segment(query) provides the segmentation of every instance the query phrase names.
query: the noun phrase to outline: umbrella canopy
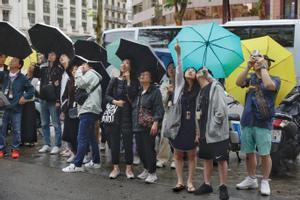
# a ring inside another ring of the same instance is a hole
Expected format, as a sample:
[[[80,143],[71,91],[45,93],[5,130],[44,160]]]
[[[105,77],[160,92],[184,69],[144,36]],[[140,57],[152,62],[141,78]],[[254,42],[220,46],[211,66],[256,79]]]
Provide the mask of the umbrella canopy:
[[[122,62],[122,60],[120,60],[120,59],[116,54],[116,53],[118,49],[120,44],[120,40],[117,40],[113,42],[106,46],[108,47],[106,47],[107,53],[107,59],[109,63],[118,69],[119,69]]]
[[[106,69],[109,65],[107,62],[107,53],[105,49],[94,41],[82,40],[77,40],[74,45],[76,55],[79,55],[89,60],[98,61],[100,61]]]
[[[159,83],[161,79],[165,73],[165,70],[162,63],[156,55],[150,46],[142,44],[132,41],[124,39],[122,39],[121,38],[119,47],[116,53],[117,56],[122,60],[126,59],[130,59],[131,60],[133,64],[134,70],[138,73],[146,69],[151,72],[153,81],[157,83]]]
[[[234,34],[220,26],[214,23],[208,23],[199,25],[186,27],[182,29],[169,45],[170,50],[173,58],[177,65],[177,60],[176,53],[174,47],[178,41],[181,47],[182,51],[182,55],[183,71],[189,67],[193,67],[197,70],[204,66],[211,70],[215,78],[223,78],[229,76],[234,70],[237,67],[243,62],[243,56],[241,47],[240,38]]]
[[[276,62],[272,62],[269,71],[270,75],[274,76],[278,76],[281,80],[281,85],[276,100],[275,104],[277,107],[280,103],[286,96],[295,86],[297,82],[296,79],[296,75],[295,71],[294,64],[293,54],[279,44],[270,37],[268,36],[251,39],[242,41],[242,47],[245,60],[226,80],[226,86],[227,92],[243,105],[244,105],[245,101],[245,96],[248,88],[242,88],[238,87],[235,83],[238,76],[246,67],[250,57],[251,53],[255,50],[259,50],[262,55],[266,55],[272,59]]]
[[[32,65],[37,63],[37,54],[35,50],[32,50],[32,53],[24,59],[24,64],[22,68],[22,73],[26,74],[29,67]],[[7,57],[5,63],[7,65],[9,65],[11,61],[12,57]]]
[[[171,53],[166,51],[155,51],[155,53],[162,62],[163,62],[165,69],[167,69],[167,68],[170,63],[174,63]]]
[[[32,53],[32,51],[28,42],[25,35],[21,32],[8,23],[6,22],[0,22],[0,52],[4,54],[12,57],[16,57],[22,59],[26,58],[28,56]]]
[[[48,25],[38,23],[31,27],[28,31],[33,47],[39,52],[46,54],[53,51],[57,53],[58,54],[64,54],[68,55],[69,58],[73,58],[74,54],[74,50],[72,40],[58,28]]]

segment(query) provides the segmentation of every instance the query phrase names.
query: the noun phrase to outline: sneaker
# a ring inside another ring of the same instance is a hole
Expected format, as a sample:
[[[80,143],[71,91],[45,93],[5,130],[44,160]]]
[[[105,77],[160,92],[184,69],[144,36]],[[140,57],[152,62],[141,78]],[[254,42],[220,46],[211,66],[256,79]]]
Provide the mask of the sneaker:
[[[87,168],[99,169],[101,166],[101,164],[99,163],[94,163],[91,159],[91,161],[85,164],[84,166]]]
[[[240,190],[253,189],[254,189],[258,188],[258,185],[257,178],[252,178],[248,176],[249,177],[247,177],[240,183],[236,185],[236,188]]]
[[[270,190],[269,181],[267,180],[262,180],[261,182],[261,186],[260,191],[261,195],[266,196],[270,196],[271,192]]]
[[[126,175],[127,179],[134,179],[135,178],[134,174],[131,170],[129,171],[130,170],[126,170]]]
[[[159,168],[161,168],[165,167],[165,163],[163,161],[159,160],[156,162],[156,166]]]
[[[147,178],[145,180],[146,183],[155,183],[158,179],[156,173],[151,173],[153,174],[149,174]]]
[[[222,200],[228,200],[229,198],[228,190],[226,186],[225,185],[221,185],[219,188],[219,199]]]
[[[49,153],[54,155],[55,154],[59,154],[60,152],[60,148],[56,146],[54,146],[51,151],[51,152]]]
[[[148,171],[149,170],[144,169],[144,170],[140,175],[139,173],[138,178],[143,180],[147,178],[149,174]]]
[[[104,143],[100,142],[99,147],[100,151],[105,151],[106,143]]]
[[[90,162],[91,158],[87,155],[85,155],[83,161],[84,164]]]
[[[173,169],[176,169],[176,166],[175,161],[172,161],[170,166],[172,170]]]
[[[45,145],[37,152],[41,153],[45,153],[50,151],[50,146],[49,145]]]
[[[75,157],[76,156],[72,153],[70,157],[67,159],[67,163],[70,163],[74,161]]]
[[[213,190],[212,186],[207,184],[203,183],[199,188],[195,190],[194,194],[196,195],[200,195],[212,193],[213,191]]]
[[[111,179],[115,179],[120,175],[120,171],[118,168],[117,170],[113,170],[109,175],[109,178]]]
[[[133,164],[135,165],[139,165],[140,163],[141,162],[139,157],[138,156],[134,156]]]
[[[17,150],[13,149],[11,155],[12,158],[14,159],[18,159],[20,157],[20,153],[19,150]]]
[[[84,171],[83,167],[77,167],[73,164],[70,164],[70,165],[62,169],[63,172],[70,173],[79,172],[83,172]]]
[[[63,157],[70,157],[72,154],[71,150],[67,149],[68,150],[65,150],[59,154]]]
[[[0,159],[3,158],[4,158],[5,154],[5,152],[4,151],[0,151]]]

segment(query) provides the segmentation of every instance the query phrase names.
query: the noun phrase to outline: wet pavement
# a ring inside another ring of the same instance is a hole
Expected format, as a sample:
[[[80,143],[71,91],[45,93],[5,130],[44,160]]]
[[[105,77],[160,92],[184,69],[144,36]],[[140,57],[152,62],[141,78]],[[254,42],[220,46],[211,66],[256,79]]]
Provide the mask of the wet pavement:
[[[66,158],[57,155],[41,154],[36,151],[41,147],[41,138],[35,147],[22,147],[21,152],[21,156],[18,160],[14,160],[7,158],[0,160],[0,200],[15,200],[20,199],[24,200],[47,199],[79,199],[83,200],[88,199],[148,199],[170,199],[174,200],[181,199],[218,199],[218,176],[216,167],[213,177],[214,194],[202,196],[195,196],[184,191],[179,194],[175,194],[170,190],[176,184],[176,175],[175,170],[171,170],[169,166],[157,170],[159,180],[157,184],[150,185],[146,184],[139,180],[127,180],[124,173],[116,180],[110,180],[108,177],[111,167],[106,158],[105,153],[102,153],[102,165],[101,169],[95,170],[89,170],[83,173],[69,174],[62,173],[61,169],[67,165]],[[243,162],[238,163],[236,155],[232,153],[230,157],[230,162],[228,180],[230,199],[236,200],[240,199],[249,200],[272,199],[276,200],[295,199],[300,199],[300,174],[298,170],[299,163],[291,177],[272,177],[271,183],[272,195],[269,197],[262,197],[257,190],[247,191],[239,191],[235,189],[235,185],[245,177],[246,173],[244,159],[244,155],[242,155]],[[199,186],[202,182],[202,164],[200,160],[196,171],[195,186]],[[135,166],[135,174],[142,172],[142,166]],[[259,180],[261,172],[258,168],[258,173]],[[185,177],[187,177],[187,168],[185,168]],[[123,171],[125,166],[120,166]]]

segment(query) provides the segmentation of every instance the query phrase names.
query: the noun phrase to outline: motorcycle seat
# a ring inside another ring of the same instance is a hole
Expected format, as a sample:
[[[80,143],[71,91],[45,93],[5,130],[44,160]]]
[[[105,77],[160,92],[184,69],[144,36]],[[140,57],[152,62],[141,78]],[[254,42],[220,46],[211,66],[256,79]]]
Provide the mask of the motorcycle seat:
[[[295,94],[286,99],[285,99],[281,102],[284,103],[289,104],[294,102],[300,95],[298,92],[297,94]]]
[[[231,121],[240,121],[240,115],[236,113],[231,113],[229,114],[228,115],[228,120]]]
[[[285,113],[275,113],[275,118],[284,119],[293,120],[293,117],[292,116]]]

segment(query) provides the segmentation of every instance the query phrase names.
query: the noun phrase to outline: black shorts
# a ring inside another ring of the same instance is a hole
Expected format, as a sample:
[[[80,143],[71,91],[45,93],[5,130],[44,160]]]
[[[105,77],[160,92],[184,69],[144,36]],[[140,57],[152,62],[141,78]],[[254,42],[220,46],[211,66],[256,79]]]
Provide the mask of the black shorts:
[[[199,146],[199,153],[198,155],[200,159],[209,160],[224,161],[229,159],[229,140],[224,140],[226,141],[223,141],[215,143],[211,143],[209,144],[205,141],[200,141]]]

